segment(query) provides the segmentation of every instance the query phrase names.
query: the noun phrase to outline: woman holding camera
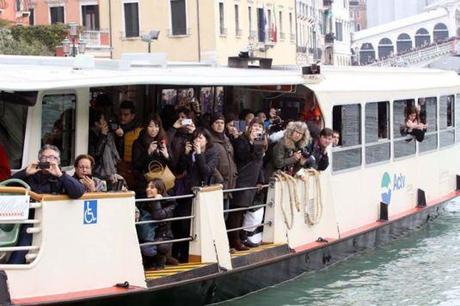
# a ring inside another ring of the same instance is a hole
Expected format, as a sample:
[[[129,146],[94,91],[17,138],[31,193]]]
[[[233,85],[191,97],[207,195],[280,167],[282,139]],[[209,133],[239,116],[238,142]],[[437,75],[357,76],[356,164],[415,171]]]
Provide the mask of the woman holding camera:
[[[263,157],[268,146],[266,135],[264,133],[264,127],[263,122],[255,117],[249,124],[246,132],[234,142],[235,156],[238,172],[238,177],[236,183],[236,188],[261,186],[264,182],[263,163]],[[252,206],[257,190],[246,190],[233,193],[233,198],[231,202],[231,208],[247,207]],[[243,244],[240,239],[240,231],[233,231],[228,233],[230,247],[238,251],[246,250],[249,248]],[[241,227],[243,222],[244,211],[237,211],[229,214],[227,225],[228,229]]]
[[[153,114],[144,126],[138,138],[133,144],[132,157],[133,172],[136,182],[136,195],[143,197],[145,194],[145,187],[147,183],[144,174],[149,172],[151,164],[156,162],[160,164],[164,167],[169,166],[170,168],[171,155],[168,149],[166,134],[163,129],[162,122],[160,118],[157,114]]]
[[[303,122],[298,121],[294,122],[290,122],[287,126],[283,137],[273,148],[272,167],[272,171],[281,170],[291,175],[293,175],[299,171],[301,167],[307,163],[310,154],[306,150],[307,146],[311,141],[310,134],[307,125]]]
[[[110,125],[105,116],[102,112],[93,111],[90,116],[89,143],[88,152],[94,159],[94,164],[93,171],[96,176],[111,182],[113,183],[122,178],[117,175],[117,170],[116,166],[120,158],[120,156],[117,150],[115,142],[115,137],[113,131],[114,129]]]
[[[211,136],[207,130],[198,128],[194,132],[191,141],[186,141],[184,151],[180,156],[178,164],[178,170],[187,173],[187,178],[185,187],[185,194],[191,194],[193,187],[205,186],[210,184],[215,173],[218,162],[218,154],[211,140]],[[173,223],[173,232],[175,238],[182,238],[190,236],[190,220],[183,220]],[[189,243],[187,241],[173,244],[173,256],[181,262],[188,262],[188,257]],[[183,199],[178,205],[175,211],[174,217],[191,216],[192,199]]]

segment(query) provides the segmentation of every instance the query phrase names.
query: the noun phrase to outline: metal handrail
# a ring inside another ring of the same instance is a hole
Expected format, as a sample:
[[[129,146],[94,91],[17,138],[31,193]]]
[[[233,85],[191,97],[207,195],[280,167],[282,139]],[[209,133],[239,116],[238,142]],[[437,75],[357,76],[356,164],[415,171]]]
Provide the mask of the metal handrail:
[[[6,220],[0,221],[0,224],[39,224],[40,222],[40,220],[36,219],[29,219],[25,220]]]
[[[261,190],[269,187],[271,185],[267,184],[265,185],[260,186],[262,187],[245,187],[229,189],[223,190],[223,193],[236,192],[241,191],[252,190],[259,189]]]
[[[271,207],[273,205],[270,201],[269,203],[256,205],[247,207],[236,208],[232,209],[227,209],[223,211],[225,213],[239,211],[249,210],[257,208],[267,207],[267,206]]]
[[[143,202],[147,202],[162,201],[169,200],[182,199],[189,198],[193,198],[196,196],[193,194],[186,194],[188,195],[171,196],[159,198],[148,198],[136,199],[135,201],[136,203]]]
[[[141,247],[146,246],[150,246],[163,244],[176,242],[189,241],[195,240],[191,237],[186,237],[188,238],[183,238],[167,240],[151,242],[148,242],[139,244]]]
[[[156,220],[142,221],[135,222],[136,225],[149,224],[166,222],[171,221],[185,220],[189,219],[193,219],[196,217],[193,215],[190,216],[178,217],[169,218],[160,220]]]
[[[37,246],[17,246],[15,247],[0,247],[0,252],[9,252],[20,251],[24,251],[39,250],[39,247]]]
[[[270,226],[272,225],[272,221],[267,221],[269,222],[265,222],[254,225],[243,226],[241,227],[229,229],[228,228],[227,233],[230,232],[241,230],[249,228],[257,228],[261,226],[267,225]]]

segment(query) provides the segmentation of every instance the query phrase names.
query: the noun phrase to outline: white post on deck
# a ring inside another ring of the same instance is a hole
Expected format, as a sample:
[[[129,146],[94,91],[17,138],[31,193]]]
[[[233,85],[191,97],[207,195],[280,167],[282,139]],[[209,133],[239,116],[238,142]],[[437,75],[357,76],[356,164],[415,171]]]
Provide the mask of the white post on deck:
[[[201,187],[194,190],[196,195],[192,205],[193,205],[194,218],[192,224],[191,234],[194,239],[190,243],[190,247],[189,252],[191,259],[197,258],[204,263],[218,263],[219,266],[228,270],[232,270],[231,255],[230,257],[229,245],[223,213],[223,194],[222,185],[212,185],[214,186]]]

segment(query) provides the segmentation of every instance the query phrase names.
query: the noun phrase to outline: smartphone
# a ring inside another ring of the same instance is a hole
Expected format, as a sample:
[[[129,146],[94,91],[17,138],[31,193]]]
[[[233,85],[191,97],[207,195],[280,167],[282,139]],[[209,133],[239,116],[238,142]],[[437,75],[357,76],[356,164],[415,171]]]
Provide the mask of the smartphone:
[[[182,125],[185,125],[183,126],[187,125],[191,125],[193,123],[192,119],[186,119],[188,118],[182,120]]]
[[[39,162],[37,166],[37,168],[42,169],[49,169],[50,167],[50,163],[48,162]]]

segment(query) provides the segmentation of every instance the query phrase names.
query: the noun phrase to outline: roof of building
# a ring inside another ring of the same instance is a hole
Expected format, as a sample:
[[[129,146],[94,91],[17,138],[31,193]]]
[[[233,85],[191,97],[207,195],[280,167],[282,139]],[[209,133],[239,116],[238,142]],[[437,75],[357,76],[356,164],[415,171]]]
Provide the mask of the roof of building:
[[[370,37],[393,31],[410,26],[416,24],[427,22],[431,20],[447,16],[448,14],[447,10],[441,7],[436,9],[427,11],[419,14],[387,23],[356,32],[353,35],[353,41],[355,42],[361,40],[367,39]]]
[[[165,67],[130,67],[119,68],[120,61],[102,60],[96,62],[96,68],[74,69],[74,59],[68,58],[26,57],[0,56],[0,91],[13,92],[18,91],[55,90],[74,88],[146,84],[188,86],[250,86],[273,85],[298,85],[303,84],[316,91],[325,93],[332,92],[357,92],[409,90],[436,88],[460,87],[460,78],[453,72],[430,69],[367,67],[343,67],[321,66],[321,75],[313,75],[303,76],[300,67],[275,67],[271,70],[259,69],[249,69],[205,66],[192,63],[171,64]]]

